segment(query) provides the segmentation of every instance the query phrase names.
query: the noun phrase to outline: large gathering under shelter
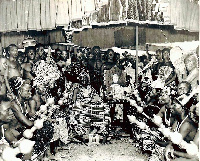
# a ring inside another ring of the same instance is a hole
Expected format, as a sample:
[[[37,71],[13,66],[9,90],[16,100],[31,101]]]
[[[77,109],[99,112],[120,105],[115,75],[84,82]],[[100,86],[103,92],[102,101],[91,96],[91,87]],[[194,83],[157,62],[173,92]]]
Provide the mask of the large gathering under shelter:
[[[0,161],[41,160],[50,160],[117,161],[125,160],[146,161],[198,161],[200,156],[199,149],[199,35],[199,26],[197,22],[199,11],[199,1],[195,0],[172,0],[77,0],[26,0],[7,0],[0,2],[0,17],[2,21],[0,25],[0,139]],[[175,6],[181,7],[176,10]]]

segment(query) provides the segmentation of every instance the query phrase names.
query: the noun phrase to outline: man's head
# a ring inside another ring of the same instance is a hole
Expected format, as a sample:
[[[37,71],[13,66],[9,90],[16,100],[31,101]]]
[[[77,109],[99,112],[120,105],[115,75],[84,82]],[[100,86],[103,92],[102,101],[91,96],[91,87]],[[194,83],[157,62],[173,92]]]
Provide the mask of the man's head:
[[[163,59],[165,62],[169,62],[170,60],[170,49],[168,48],[164,48],[162,51]]]
[[[32,90],[31,81],[27,79],[27,80],[24,81],[22,85],[19,89],[19,93],[22,98],[26,100],[30,99],[32,96]]]
[[[190,93],[191,89],[191,84],[188,82],[185,81],[181,82],[178,86],[178,94],[179,96],[185,94],[186,94],[186,95]]]
[[[19,54],[17,58],[18,63],[20,64],[24,63],[25,57],[26,57],[25,53],[21,52],[19,52]]]
[[[94,59],[95,57],[93,53],[91,52],[87,52],[87,58],[90,60]]]
[[[61,56],[61,57],[63,60],[67,60],[69,57],[69,53],[66,51],[62,51]]]
[[[36,47],[36,52],[40,57],[44,55],[45,54],[44,47],[42,44],[37,44]]]
[[[77,54],[76,52],[77,58],[79,61],[82,61],[82,59],[84,55],[81,49],[77,49]]]
[[[170,93],[169,89],[163,89],[160,95],[159,100],[160,104],[164,104],[162,105],[169,104],[171,101]]]
[[[108,49],[107,52],[108,61],[109,60],[113,60],[115,56],[115,54],[113,50],[112,49]]]
[[[10,44],[8,47],[8,53],[10,57],[12,57],[16,58],[18,55],[18,47],[14,44]]]
[[[113,83],[118,83],[119,79],[119,76],[116,74],[114,74],[113,77]]]
[[[184,60],[185,65],[187,70],[188,70],[188,72],[192,71],[193,69],[197,67],[197,59],[195,55],[191,54],[189,54]]]
[[[82,66],[87,67],[88,61],[86,58],[82,58],[81,62]]]
[[[99,59],[97,59],[96,62],[96,67],[97,69],[101,69],[102,63],[103,62]]]
[[[28,60],[34,60],[35,58],[35,53],[36,55],[35,51],[35,47],[30,46],[32,47],[27,47],[25,50],[25,52],[27,55]]]
[[[92,53],[97,56],[99,56],[100,52],[100,47],[98,46],[94,46],[92,49]]]

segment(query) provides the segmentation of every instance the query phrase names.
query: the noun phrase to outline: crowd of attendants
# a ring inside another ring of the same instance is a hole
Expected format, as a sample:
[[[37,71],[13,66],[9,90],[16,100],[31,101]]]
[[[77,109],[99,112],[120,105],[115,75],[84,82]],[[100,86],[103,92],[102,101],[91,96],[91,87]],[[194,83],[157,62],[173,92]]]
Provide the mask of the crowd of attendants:
[[[24,127],[29,127],[33,126],[32,118],[41,105],[45,103],[47,93],[54,97],[57,103],[66,89],[65,85],[67,80],[67,82],[78,83],[84,87],[90,84],[99,95],[102,89],[107,90],[104,81],[104,71],[116,66],[123,71],[129,64],[134,69],[136,69],[134,57],[131,57],[125,52],[122,59],[119,54],[110,49],[103,53],[98,46],[91,48],[83,48],[77,49],[76,54],[73,50],[64,52],[59,49],[49,55],[45,52],[42,44],[25,48],[25,52],[19,52],[16,45],[12,44],[7,47],[7,51],[1,56],[0,61],[1,64],[0,69],[0,94],[1,106],[0,125],[4,125],[6,139],[11,144],[18,140]],[[143,56],[139,57],[138,69],[139,73],[138,80],[138,84],[133,84],[134,89],[137,93],[134,92],[129,94],[129,97],[136,100],[138,106],[143,107],[144,111],[152,117],[155,114],[161,117],[165,125],[172,130],[178,130],[182,135],[184,140],[188,142],[192,141],[198,146],[198,105],[199,101],[197,92],[191,96],[185,104],[181,104],[181,101],[189,97],[191,92],[197,89],[199,84],[198,75],[198,58],[193,55],[189,54],[185,57],[184,62],[186,69],[186,74],[179,79],[175,68],[170,60],[170,49],[166,48],[162,50],[157,50],[155,56]],[[61,74],[61,77],[55,82],[51,88],[44,85],[33,87],[33,81],[36,76],[36,72],[32,70],[37,62],[43,61],[47,61],[48,57],[52,57],[51,58]],[[174,149],[174,154],[186,158],[191,157],[182,149],[174,145],[168,140],[162,136],[166,140],[155,142],[161,146],[170,149]],[[139,116],[131,105],[126,109],[128,114]],[[130,74],[122,86],[127,88],[132,83]],[[158,81],[163,82],[163,87],[158,87],[152,83]],[[90,76],[81,78],[83,72]],[[77,97],[73,97],[71,102],[76,102]],[[107,100],[107,96],[103,95],[103,100]],[[132,137],[137,136],[133,132]],[[156,125],[149,124],[153,127]],[[148,74],[150,71],[150,78]],[[17,103],[15,98],[17,98]]]
[[[172,131],[178,131],[182,136],[184,141],[188,142],[188,143],[192,142],[195,146],[199,147],[199,79],[198,56],[198,47],[196,53],[189,53],[185,55],[183,61],[185,68],[185,74],[184,72],[180,75],[178,71],[178,67],[173,64],[170,59],[170,49],[166,48],[162,50],[159,49],[155,52],[157,53],[156,57],[157,61],[153,63],[149,64],[148,68],[141,68],[142,73],[140,77],[140,82],[138,88],[138,93],[140,99],[135,98],[137,105],[143,107],[144,113],[153,118],[154,115],[162,117],[162,123],[168,128]],[[155,155],[161,152],[155,152],[155,146],[158,146],[160,150],[163,148],[162,156],[158,157],[159,159],[164,160],[164,158],[170,160],[190,160],[191,158],[194,160],[198,160],[198,157],[187,153],[187,151],[179,146],[174,144],[170,139],[163,135],[154,128],[159,126],[156,126],[143,115],[135,111],[135,108],[130,108],[129,115],[134,115],[138,120],[146,122],[150,127],[151,131],[157,131],[160,137],[156,137],[152,138],[152,133],[144,132],[146,130],[137,130],[137,126],[133,126],[133,136],[138,136],[139,133],[146,133],[146,136],[140,135],[139,140],[142,140],[143,150],[147,151],[151,151],[152,155],[152,160],[156,160]],[[151,74],[149,75],[148,69]],[[180,68],[181,64],[180,62],[179,67]]]

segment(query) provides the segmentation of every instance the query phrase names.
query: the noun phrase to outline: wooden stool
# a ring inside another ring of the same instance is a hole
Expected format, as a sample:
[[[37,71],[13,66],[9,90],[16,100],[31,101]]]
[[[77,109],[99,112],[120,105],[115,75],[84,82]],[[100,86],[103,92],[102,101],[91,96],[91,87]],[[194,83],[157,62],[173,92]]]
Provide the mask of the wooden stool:
[[[88,145],[95,144],[99,144],[100,136],[97,134],[89,134],[89,141]]]

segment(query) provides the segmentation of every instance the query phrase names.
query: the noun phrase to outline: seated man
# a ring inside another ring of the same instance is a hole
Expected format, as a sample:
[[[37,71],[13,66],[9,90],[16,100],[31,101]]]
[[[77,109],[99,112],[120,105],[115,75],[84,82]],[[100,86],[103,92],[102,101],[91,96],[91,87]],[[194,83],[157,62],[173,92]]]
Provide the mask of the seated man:
[[[193,103],[195,106],[196,102],[194,98],[191,98],[184,106],[180,103],[184,98],[188,96],[190,92],[191,86],[188,82],[183,82],[179,84],[178,89],[178,98],[173,100],[168,96],[169,94],[170,93],[166,94],[164,92],[160,98],[160,102],[163,103],[161,102],[165,103],[158,114],[163,120],[164,125],[168,125],[167,126],[172,128],[172,130],[176,130],[188,116],[189,110]]]
[[[1,104],[1,116],[3,121],[1,121],[4,125],[5,131],[5,135],[6,139],[9,143],[16,142],[19,138],[21,134],[23,131],[22,130],[26,127],[31,127],[33,124],[33,122],[28,119],[28,118],[33,116],[35,113],[35,100],[34,102],[31,98],[31,87],[28,81],[25,81],[19,88],[17,97],[13,97],[13,99],[9,101],[2,101]]]
[[[192,105],[192,104],[196,102],[194,99],[195,98],[191,98],[183,107],[180,103],[182,100],[189,96],[190,90],[191,92],[191,87],[190,83],[189,83],[185,81],[181,82],[178,86],[178,98],[174,100],[173,107],[174,105],[175,114],[177,119],[176,119],[174,124],[173,125],[173,129],[178,128],[178,125],[180,125],[182,121],[186,118],[189,112],[189,110]]]
[[[76,106],[77,105],[87,103],[90,101],[91,101],[93,95],[95,91],[91,86],[90,83],[90,79],[88,73],[84,72],[80,74],[79,79],[79,83],[75,83],[72,88],[73,89],[73,93],[72,100]]]
[[[163,105],[160,110],[158,114],[156,115],[159,116],[162,118],[163,122],[164,125],[168,127],[172,127],[172,126],[174,122],[175,118],[173,117],[172,116],[174,112],[174,110],[172,104],[172,100],[170,96],[170,91],[166,89],[164,89],[161,94],[160,98],[159,99],[160,104],[162,104]]]
[[[198,147],[199,145],[199,134],[198,125],[199,105],[196,105],[195,108],[195,116],[193,115],[189,115],[189,117],[185,120],[180,128],[179,132],[182,136],[184,141],[188,142],[188,143],[192,141],[193,145]],[[188,153],[185,149],[181,149],[181,148],[176,146],[171,143],[166,147],[166,152],[165,154],[166,158],[172,160],[171,156],[169,154],[170,151],[172,156],[173,155],[177,157],[182,157],[180,158],[176,158],[175,160],[177,161],[188,160],[196,161],[200,159],[195,155],[188,154]],[[186,158],[188,159],[185,159]]]

